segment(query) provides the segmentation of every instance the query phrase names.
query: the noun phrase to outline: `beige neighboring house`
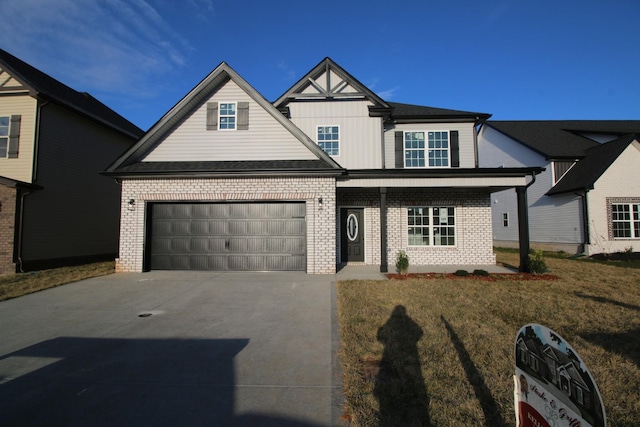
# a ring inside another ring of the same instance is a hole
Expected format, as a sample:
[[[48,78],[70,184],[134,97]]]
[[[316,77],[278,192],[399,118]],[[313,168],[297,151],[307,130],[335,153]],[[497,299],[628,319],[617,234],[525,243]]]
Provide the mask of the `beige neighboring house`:
[[[166,114],[104,173],[122,181],[121,232],[117,271],[178,270],[298,270],[313,274],[332,274],[343,264],[377,265],[383,273],[394,268],[397,251],[407,251],[412,265],[490,265],[495,263],[491,226],[491,193],[525,185],[540,168],[478,168],[475,127],[489,118],[488,114],[386,102],[327,57],[271,104],[225,62],[218,66]]]
[[[143,131],[87,93],[77,92],[5,51],[0,49],[0,273],[39,269],[96,260],[114,258],[118,247],[120,188],[117,183],[98,174],[142,135]]]

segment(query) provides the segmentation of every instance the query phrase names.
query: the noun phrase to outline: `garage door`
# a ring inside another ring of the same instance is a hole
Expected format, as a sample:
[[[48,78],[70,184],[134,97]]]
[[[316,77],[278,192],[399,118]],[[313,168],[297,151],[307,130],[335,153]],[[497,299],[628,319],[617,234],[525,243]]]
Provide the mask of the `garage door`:
[[[264,271],[306,270],[306,238],[305,203],[158,203],[150,206],[151,228],[150,232],[151,250],[148,258],[151,269],[172,270]]]

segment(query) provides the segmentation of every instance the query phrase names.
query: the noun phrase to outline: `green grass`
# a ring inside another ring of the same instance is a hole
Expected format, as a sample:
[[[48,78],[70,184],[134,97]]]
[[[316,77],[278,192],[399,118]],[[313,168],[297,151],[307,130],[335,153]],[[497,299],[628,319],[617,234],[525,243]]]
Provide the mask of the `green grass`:
[[[458,426],[515,426],[513,401],[514,339],[520,327],[528,323],[540,323],[558,332],[577,350],[591,371],[601,391],[610,426],[637,427],[640,414],[640,269],[571,259],[567,256],[550,256],[545,259],[551,273],[561,278],[553,281],[502,280],[490,281],[475,277],[373,281],[344,281],[338,283],[338,301],[341,335],[341,355],[344,371],[345,412],[352,426],[405,425]],[[510,265],[518,265],[518,251],[498,251],[498,261]]]
[[[76,266],[44,270],[35,272],[12,274],[0,276],[0,301],[20,296],[84,279],[115,273],[115,263],[111,261],[109,262],[102,262]]]

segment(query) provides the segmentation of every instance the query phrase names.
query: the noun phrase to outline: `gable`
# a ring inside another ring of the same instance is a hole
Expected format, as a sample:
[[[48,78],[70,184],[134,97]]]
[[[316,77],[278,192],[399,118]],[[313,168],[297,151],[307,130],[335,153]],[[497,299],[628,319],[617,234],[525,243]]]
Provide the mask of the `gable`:
[[[319,158],[313,153],[250,96],[234,80],[228,80],[177,127],[164,136],[163,140],[141,160],[146,162],[161,161],[244,161],[267,160],[314,160]],[[212,102],[223,103],[249,103],[249,122],[247,130],[233,130],[207,129],[207,108]]]
[[[609,189],[613,193],[619,194],[621,186],[625,190],[630,191],[633,195],[637,196],[640,189],[640,184],[637,179],[637,168],[640,161],[640,142],[636,139],[630,143],[596,181],[594,187],[598,189]]]
[[[29,88],[10,74],[6,69],[0,67],[0,93],[5,93],[9,92],[13,93],[18,92],[24,92],[28,93]]]

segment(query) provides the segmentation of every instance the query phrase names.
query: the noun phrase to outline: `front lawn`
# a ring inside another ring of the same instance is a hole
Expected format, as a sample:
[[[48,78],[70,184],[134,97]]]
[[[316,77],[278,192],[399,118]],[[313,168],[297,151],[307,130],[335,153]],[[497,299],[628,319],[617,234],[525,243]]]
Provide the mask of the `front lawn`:
[[[424,425],[439,426],[515,426],[513,395],[514,339],[520,327],[528,323],[540,323],[558,332],[578,351],[593,374],[602,394],[609,427],[637,426],[640,418],[640,270],[555,257],[545,258],[551,274],[559,276],[559,280],[481,280],[477,278],[434,278],[380,281],[344,281],[338,283],[338,297],[346,403],[345,414],[353,426]],[[518,265],[518,253],[500,251],[498,260],[511,265]]]

